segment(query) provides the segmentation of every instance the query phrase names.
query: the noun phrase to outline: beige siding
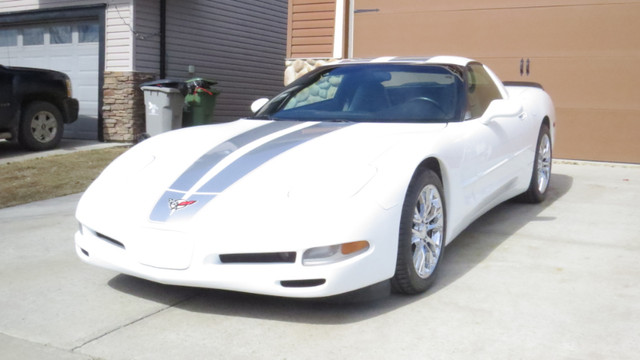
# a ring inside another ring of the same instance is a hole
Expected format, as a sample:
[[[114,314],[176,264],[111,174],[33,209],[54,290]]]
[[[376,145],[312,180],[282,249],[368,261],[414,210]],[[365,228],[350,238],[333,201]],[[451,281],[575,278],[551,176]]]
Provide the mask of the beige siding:
[[[106,24],[105,35],[106,33],[105,71],[134,71],[132,58],[133,40],[129,25],[133,26],[132,15],[132,0],[70,0],[66,1],[54,0],[4,0],[0,2],[0,13],[24,11],[40,9],[50,9],[58,7],[64,7],[86,5],[107,4]]]
[[[333,48],[336,0],[291,0],[289,4],[289,41],[287,49],[287,57],[292,58],[328,58],[333,56]]]
[[[108,2],[106,14],[106,33],[105,71],[133,71],[133,36],[131,29],[134,25],[132,19],[132,1],[117,1],[113,0]]]

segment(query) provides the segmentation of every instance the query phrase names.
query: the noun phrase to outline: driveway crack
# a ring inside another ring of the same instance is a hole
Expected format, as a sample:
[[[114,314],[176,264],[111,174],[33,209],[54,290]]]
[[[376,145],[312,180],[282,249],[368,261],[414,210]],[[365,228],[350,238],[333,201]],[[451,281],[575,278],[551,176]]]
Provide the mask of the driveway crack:
[[[197,294],[192,296],[182,299],[159,309],[151,313],[145,315],[132,321],[117,327],[106,332],[98,336],[88,340],[81,344],[71,349],[71,352],[75,352],[80,349],[89,344],[107,336],[118,331],[126,328],[139,322],[149,318],[155,315],[177,306],[193,299],[199,295]]]

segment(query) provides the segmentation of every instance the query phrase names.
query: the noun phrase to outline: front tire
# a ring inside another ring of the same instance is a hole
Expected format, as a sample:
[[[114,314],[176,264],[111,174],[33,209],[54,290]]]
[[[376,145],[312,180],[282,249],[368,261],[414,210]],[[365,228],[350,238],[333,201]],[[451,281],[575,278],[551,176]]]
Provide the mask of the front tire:
[[[22,115],[19,132],[19,140],[20,144],[30,150],[37,151],[47,150],[55,148],[59,143],[62,137],[63,129],[63,124],[62,115],[58,108],[49,102],[41,101],[34,101],[25,108]]]
[[[445,244],[446,220],[445,201],[442,182],[435,172],[427,169],[416,175],[409,185],[403,206],[400,224],[398,250],[395,274],[391,281],[394,290],[407,294],[416,294],[426,291],[434,281],[444,252]]]
[[[518,199],[524,202],[533,203],[541,203],[546,197],[551,177],[552,157],[552,147],[549,127],[545,124],[543,124],[540,129],[536,147],[536,151],[531,179],[529,187],[527,191],[519,196]]]

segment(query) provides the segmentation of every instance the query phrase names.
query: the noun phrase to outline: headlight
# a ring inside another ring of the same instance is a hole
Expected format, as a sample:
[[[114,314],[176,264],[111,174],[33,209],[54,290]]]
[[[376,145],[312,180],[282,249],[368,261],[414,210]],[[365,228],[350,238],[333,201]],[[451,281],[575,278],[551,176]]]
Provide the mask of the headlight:
[[[312,248],[305,251],[302,258],[302,264],[307,266],[318,265],[323,265],[342,261],[362,253],[368,250],[370,246],[368,241],[358,241],[354,242],[328,246]]]
[[[71,98],[72,96],[73,98],[72,85],[71,80],[67,77],[65,80],[67,91],[67,97]]]

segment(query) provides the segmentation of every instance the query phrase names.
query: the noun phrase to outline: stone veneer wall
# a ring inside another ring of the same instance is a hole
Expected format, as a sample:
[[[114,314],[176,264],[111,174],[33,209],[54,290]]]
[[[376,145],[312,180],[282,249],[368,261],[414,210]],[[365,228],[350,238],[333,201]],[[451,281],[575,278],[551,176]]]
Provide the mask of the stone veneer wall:
[[[103,132],[105,141],[122,141],[126,142],[135,141],[139,135],[145,132],[145,114],[144,95],[139,84],[155,79],[155,74],[136,72],[111,72],[105,71],[104,76],[102,116],[103,114]]]
[[[301,76],[318,67],[329,63],[337,60],[335,59],[289,59],[291,60],[286,60],[285,64],[284,85],[288,85],[295,80]]]

